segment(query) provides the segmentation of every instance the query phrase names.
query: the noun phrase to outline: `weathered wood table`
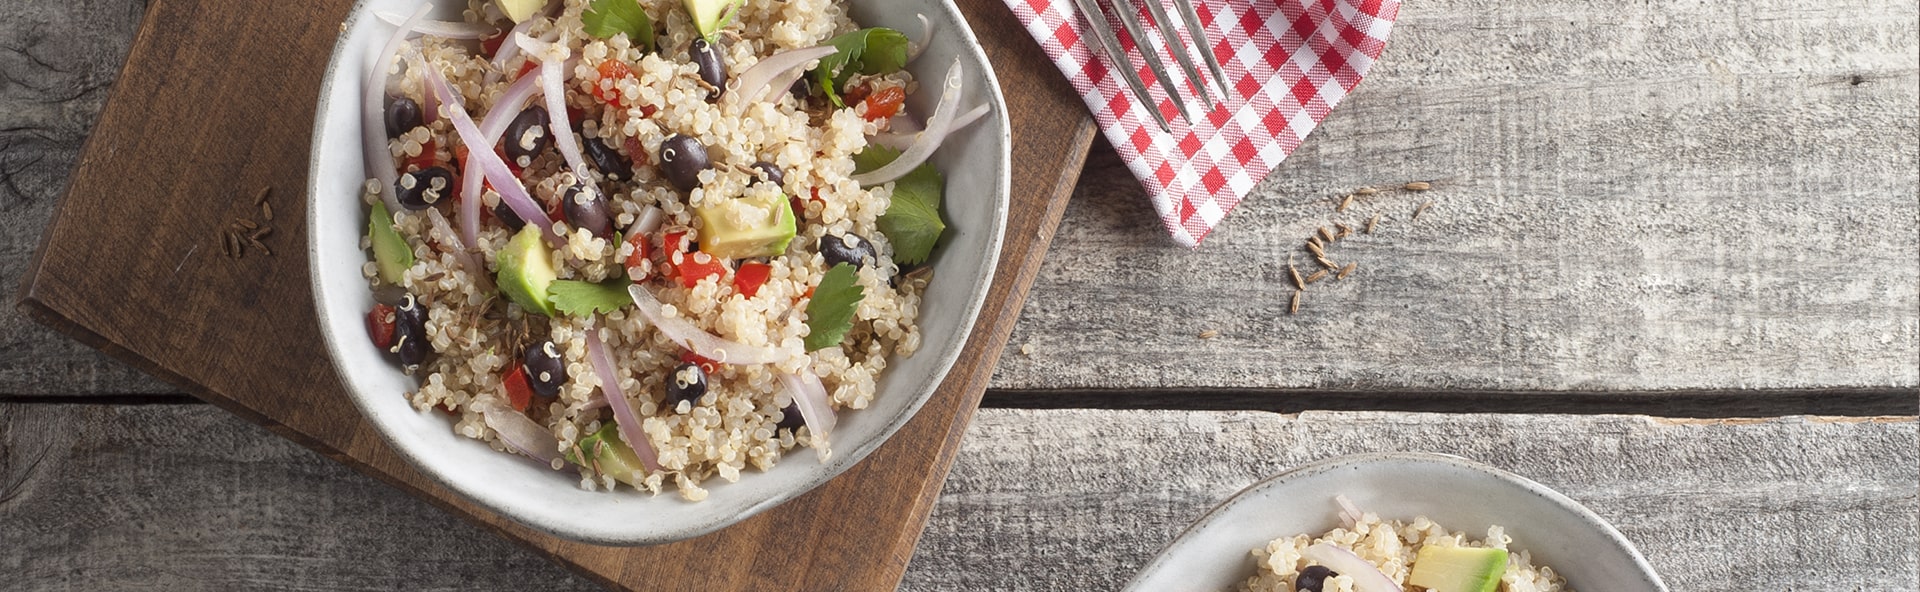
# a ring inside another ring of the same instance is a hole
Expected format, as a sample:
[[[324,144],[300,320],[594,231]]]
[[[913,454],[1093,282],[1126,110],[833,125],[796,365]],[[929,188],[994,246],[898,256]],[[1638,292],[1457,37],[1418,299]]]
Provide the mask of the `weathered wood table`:
[[[1676,590],[1894,590],[1920,587],[1920,194],[1920,10],[1910,3],[1761,0],[1732,7],[1670,1],[1616,6],[1564,1],[1416,0],[1406,5],[1385,58],[1358,91],[1196,252],[1174,248],[1110,149],[1096,147],[1012,340],[901,588],[913,590],[1113,590],[1180,529],[1230,492],[1290,466],[1351,451],[1426,450],[1465,455],[1529,476],[1584,502],[1635,541]],[[581,589],[592,585],[450,516],[71,343],[7,310],[0,310],[0,589]],[[0,3],[0,284],[17,285],[140,19],[143,3],[126,0]],[[1308,285],[1299,314],[1289,314],[1288,256],[1318,226],[1362,224],[1378,213],[1379,229],[1337,244],[1336,258],[1359,265],[1352,277]],[[1360,187],[1389,188],[1335,209]],[[1431,181],[1426,192],[1390,190],[1411,181]]]

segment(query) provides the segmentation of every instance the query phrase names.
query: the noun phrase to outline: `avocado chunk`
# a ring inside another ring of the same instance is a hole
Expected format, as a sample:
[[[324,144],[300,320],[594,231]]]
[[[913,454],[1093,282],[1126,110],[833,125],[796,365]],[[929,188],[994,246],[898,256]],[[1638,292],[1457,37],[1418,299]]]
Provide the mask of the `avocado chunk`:
[[[685,5],[701,36],[711,39],[716,32],[727,25],[733,18],[745,0],[685,0]]]
[[[498,258],[497,283],[501,291],[527,311],[548,316],[555,316],[555,310],[548,296],[548,288],[558,278],[551,261],[551,252],[545,244],[539,230],[533,225],[527,225],[512,237]]]
[[[796,232],[796,220],[790,202],[778,191],[762,190],[742,197],[708,202],[694,209],[701,224],[700,241],[701,250],[716,257],[734,259],[775,256],[784,253]]]
[[[496,0],[497,6],[512,20],[516,23],[523,22],[544,7],[546,0]]]
[[[1505,550],[1492,548],[1446,547],[1429,545],[1421,548],[1413,562],[1407,583],[1425,588],[1433,592],[1494,592],[1507,568],[1508,554]]]
[[[369,218],[368,234],[380,279],[394,285],[401,285],[405,273],[415,262],[414,254],[406,241],[394,230],[391,216],[383,203],[374,203]]]
[[[578,444],[578,454],[570,450],[566,455],[568,461],[592,468],[603,474],[634,487],[641,488],[645,473],[643,464],[633,450],[621,437],[616,423],[607,422],[600,429],[580,440]],[[582,453],[586,458],[579,458]]]

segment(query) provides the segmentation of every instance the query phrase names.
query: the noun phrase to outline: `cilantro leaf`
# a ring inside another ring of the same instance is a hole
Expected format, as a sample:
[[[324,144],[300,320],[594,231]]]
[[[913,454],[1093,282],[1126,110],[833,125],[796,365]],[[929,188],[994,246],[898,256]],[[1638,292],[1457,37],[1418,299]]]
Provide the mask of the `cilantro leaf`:
[[[881,75],[899,71],[907,62],[909,39],[899,31],[882,27],[872,27],[834,37],[827,42],[838,50],[835,54],[822,58],[817,67],[809,73],[835,107],[846,107],[836,88],[845,84],[854,72],[870,75]]]
[[[652,20],[635,0],[593,0],[581,18],[586,32],[596,38],[607,39],[625,32],[634,46],[647,50],[653,49],[655,41]]]
[[[900,265],[911,265],[923,262],[928,258],[946,227],[940,213],[944,190],[944,176],[930,163],[925,163],[895,181],[891,205],[877,220],[878,226],[894,246],[893,260]],[[879,168],[897,158],[900,152],[884,146],[871,145],[855,156],[856,170],[864,172]]]
[[[807,351],[814,351],[838,345],[851,328],[856,305],[864,299],[864,288],[857,284],[855,269],[850,264],[840,263],[827,272],[815,288],[807,309],[807,321],[810,331],[804,342]]]
[[[548,298],[555,309],[569,315],[583,317],[598,313],[606,313],[616,311],[633,303],[632,298],[627,288],[630,282],[624,278],[617,278],[597,283],[573,280],[555,280],[548,286]]]

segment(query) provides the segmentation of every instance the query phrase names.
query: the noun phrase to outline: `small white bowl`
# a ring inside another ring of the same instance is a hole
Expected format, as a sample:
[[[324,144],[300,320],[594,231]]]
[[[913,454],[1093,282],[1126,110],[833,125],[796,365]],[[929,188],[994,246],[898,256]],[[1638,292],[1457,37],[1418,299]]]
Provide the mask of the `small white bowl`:
[[[521,457],[493,451],[479,441],[455,435],[447,415],[412,410],[404,394],[417,386],[371,344],[362,320],[375,302],[360,269],[369,256],[358,247],[366,216],[358,196],[367,174],[361,152],[360,99],[373,55],[394,29],[373,16],[375,11],[410,14],[421,0],[360,0],[352,10],[336,46],[318,104],[309,177],[309,264],[318,317],[329,353],[348,393],[389,445],[429,477],[475,503],[539,531],[574,540],[605,545],[659,544],[713,532],[811,490],[860,461],[905,424],[936,390],[964,347],[993,277],[1008,209],[1011,137],[1000,87],[980,45],[956,8],[946,0],[851,0],[852,13],[865,26],[888,26],[918,37],[921,25],[915,14],[926,14],[936,29],[932,43],[909,68],[922,80],[938,80],[957,57],[965,65],[965,105],[991,104],[989,116],[949,137],[932,161],[947,175],[945,211],[949,228],[932,262],[937,273],[921,304],[922,349],[909,358],[895,356],[878,385],[879,394],[868,409],[844,411],[833,435],[833,455],[824,462],[810,449],[787,455],[769,472],[748,471],[737,484],[709,479],[710,498],[700,503],[685,502],[674,492],[651,496],[626,490],[615,493],[584,491],[576,474],[549,470]],[[914,113],[928,114],[939,97],[921,91],[909,103]],[[437,0],[436,18],[455,20],[464,1]]]
[[[1668,590],[1643,557],[1617,530],[1576,502],[1540,484],[1502,470],[1454,456],[1423,453],[1378,453],[1342,456],[1304,466],[1257,483],[1235,494],[1191,526],[1144,568],[1125,589],[1130,592],[1229,592],[1256,573],[1251,551],[1275,539],[1304,533],[1316,536],[1339,525],[1334,497],[1343,494],[1361,509],[1388,519],[1408,520],[1424,515],[1447,529],[1479,538],[1490,525],[1501,525],[1513,540],[1511,549],[1529,551],[1535,564],[1551,566],[1573,589],[1587,591],[1661,591]]]

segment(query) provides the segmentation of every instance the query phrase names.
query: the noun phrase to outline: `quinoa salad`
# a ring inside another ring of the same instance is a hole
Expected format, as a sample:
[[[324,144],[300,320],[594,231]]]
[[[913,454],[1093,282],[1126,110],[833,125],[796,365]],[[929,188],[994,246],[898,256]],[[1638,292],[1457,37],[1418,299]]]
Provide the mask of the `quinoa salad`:
[[[1339,504],[1341,526],[1317,536],[1305,534],[1279,538],[1251,551],[1258,571],[1237,589],[1241,592],[1573,592],[1551,567],[1533,564],[1527,551],[1507,548],[1512,541],[1502,526],[1490,526],[1482,539],[1473,539],[1463,532],[1451,531],[1421,515],[1412,521],[1384,520],[1372,513],[1361,511],[1343,497],[1335,499]]]
[[[944,176],[927,161],[948,133],[983,117],[988,107],[962,108],[960,62],[946,67],[944,80],[918,81],[905,69],[933,32],[860,27],[835,0],[468,0],[458,20],[428,20],[431,4],[409,14],[377,14],[393,27],[369,74],[363,120],[369,175],[360,197],[367,207],[364,273],[377,303],[367,316],[368,337],[419,385],[404,395],[420,413],[444,414],[454,432],[575,476],[586,490],[672,490],[688,501],[705,500],[712,479],[735,481],[805,447],[828,459],[836,414],[870,406],[891,355],[910,356],[922,346],[920,298],[935,272],[929,260],[945,228],[940,212]],[[923,119],[906,110],[906,98],[925,91],[939,101]]]

